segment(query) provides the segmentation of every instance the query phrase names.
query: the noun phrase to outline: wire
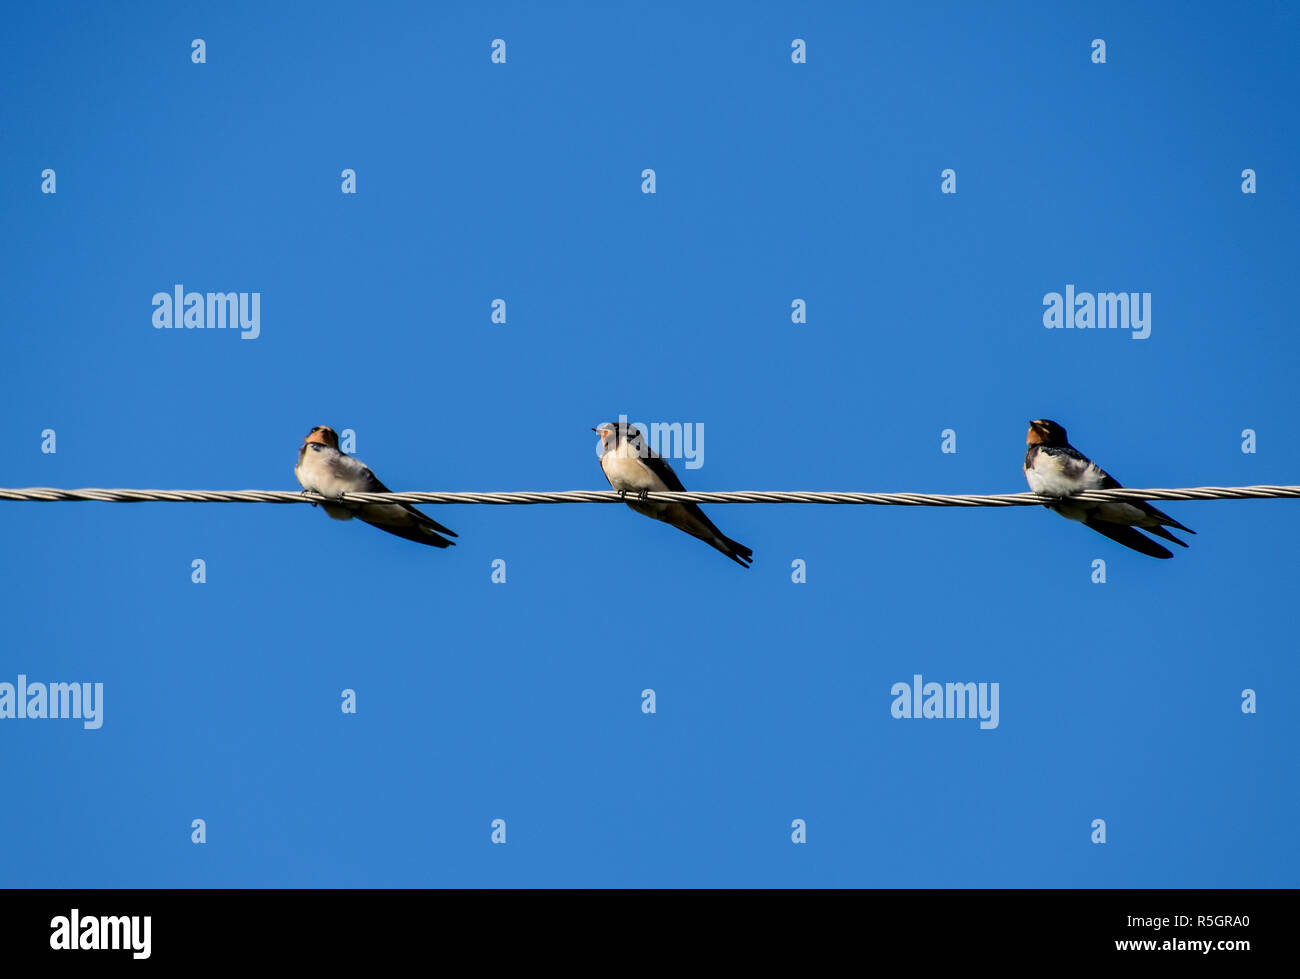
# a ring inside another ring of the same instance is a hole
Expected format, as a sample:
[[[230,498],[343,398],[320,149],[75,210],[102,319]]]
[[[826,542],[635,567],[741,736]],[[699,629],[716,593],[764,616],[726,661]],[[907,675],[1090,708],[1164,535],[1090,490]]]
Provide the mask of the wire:
[[[522,505],[577,503],[621,503],[639,499],[633,494],[624,497],[613,490],[581,490],[554,492],[444,492],[350,493],[338,500],[304,492],[255,490],[60,489],[35,487],[22,489],[0,489],[0,500],[36,502],[69,501],[126,502],[294,503],[380,503]],[[682,502],[718,504],[773,503],[982,507],[1028,506],[1049,504],[1057,499],[1029,493],[979,495],[975,494],[878,493],[822,491],[727,491],[719,492],[651,492],[646,497],[647,502]],[[1116,489],[1081,492],[1068,499],[1091,502],[1130,500],[1199,500],[1300,498],[1300,485],[1258,485],[1239,487],[1200,487],[1176,489]]]

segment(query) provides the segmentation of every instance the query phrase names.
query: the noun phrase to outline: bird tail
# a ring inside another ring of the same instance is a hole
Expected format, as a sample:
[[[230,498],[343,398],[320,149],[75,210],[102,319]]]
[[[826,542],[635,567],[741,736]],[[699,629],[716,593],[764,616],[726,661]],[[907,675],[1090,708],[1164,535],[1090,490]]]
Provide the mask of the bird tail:
[[[1154,558],[1167,559],[1172,558],[1172,553],[1131,526],[1112,523],[1102,520],[1090,519],[1084,521],[1085,526],[1129,548]]]
[[[361,519],[379,529],[399,537],[418,543],[439,548],[445,548],[454,546],[455,542],[441,536],[426,524],[412,522],[397,524],[366,520],[365,515],[361,514]]]
[[[743,567],[748,568],[752,562],[752,549],[719,533],[716,540],[710,542],[714,547]]]
[[[1195,535],[1196,532],[1185,526],[1162,511],[1147,503],[1140,507],[1149,515],[1159,520],[1161,524],[1169,526],[1187,533]],[[1163,528],[1158,529],[1147,526],[1146,530],[1186,546],[1182,541],[1163,532]]]
[[[455,533],[412,506],[372,505],[361,508],[357,515],[361,520],[384,531],[414,542],[440,548],[453,547],[455,542],[440,535],[458,536]]]
[[[1163,526],[1157,525],[1157,526],[1143,528],[1149,533],[1177,544],[1185,548],[1190,545],[1178,538]],[[1176,523],[1172,524],[1189,533],[1196,533]]]
[[[458,535],[453,531],[434,520],[426,514],[412,507],[411,511],[417,518],[422,525],[427,527],[431,530],[450,537],[457,537]]]

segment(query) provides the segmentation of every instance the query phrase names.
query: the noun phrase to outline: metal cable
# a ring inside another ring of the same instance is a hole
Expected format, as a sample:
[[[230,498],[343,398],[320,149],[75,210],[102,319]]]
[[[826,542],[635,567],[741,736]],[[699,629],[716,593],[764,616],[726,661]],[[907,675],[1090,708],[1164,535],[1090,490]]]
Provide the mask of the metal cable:
[[[1026,492],[1011,494],[942,494],[899,492],[772,491],[725,491],[717,492],[651,492],[646,501],[722,504],[773,503],[985,507],[1042,505],[1055,499]],[[18,489],[0,488],[0,500],[37,502],[62,501],[133,502],[290,503],[337,503],[341,501],[303,492],[259,490],[62,489],[37,487]],[[619,503],[637,499],[633,493],[625,498],[612,490],[577,490],[554,492],[448,492],[348,493],[343,501],[351,503],[530,505],[572,503]],[[1241,487],[1201,487],[1174,489],[1117,489],[1090,491],[1072,495],[1069,499],[1091,502],[1123,500],[1198,500],[1300,498],[1300,485],[1258,485]]]

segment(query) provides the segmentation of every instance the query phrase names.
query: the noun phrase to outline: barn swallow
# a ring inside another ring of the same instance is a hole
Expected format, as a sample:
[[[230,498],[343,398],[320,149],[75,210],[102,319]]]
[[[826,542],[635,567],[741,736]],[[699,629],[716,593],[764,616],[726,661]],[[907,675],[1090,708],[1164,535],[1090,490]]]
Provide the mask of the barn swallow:
[[[1066,430],[1054,421],[1039,418],[1030,423],[1023,469],[1030,489],[1039,495],[1058,498],[1084,491],[1121,488],[1120,483],[1069,444]],[[1102,503],[1062,501],[1043,505],[1069,519],[1079,522],[1127,547],[1153,557],[1165,559],[1172,557],[1172,552],[1135,529],[1139,528],[1184,547],[1189,546],[1164,528],[1170,526],[1191,534],[1196,533],[1144,501],[1117,501]]]
[[[440,548],[454,546],[454,542],[439,535],[458,536],[409,504],[371,504],[347,503],[343,496],[349,492],[391,492],[362,462],[340,451],[337,432],[326,426],[316,426],[310,431],[299,450],[294,473],[304,489],[340,502],[321,504],[332,519],[347,520],[356,517],[380,529],[405,539]]]
[[[752,549],[724,536],[695,503],[645,502],[644,495],[651,491],[684,491],[684,486],[667,461],[642,443],[642,434],[635,426],[620,422],[615,424],[606,423],[592,430],[600,436],[603,453],[600,458],[601,467],[611,486],[623,494],[630,492],[638,494],[639,502],[624,499],[628,506],[640,513],[670,524],[707,543],[744,567],[749,567],[752,557]]]

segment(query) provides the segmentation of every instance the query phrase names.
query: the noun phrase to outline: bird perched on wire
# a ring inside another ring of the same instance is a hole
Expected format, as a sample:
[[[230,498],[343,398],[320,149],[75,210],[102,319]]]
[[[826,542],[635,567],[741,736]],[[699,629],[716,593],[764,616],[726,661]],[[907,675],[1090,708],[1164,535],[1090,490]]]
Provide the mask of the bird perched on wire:
[[[670,524],[710,545],[743,567],[749,567],[752,560],[752,550],[722,534],[695,503],[660,502],[646,501],[645,494],[652,491],[684,491],[684,487],[668,462],[643,443],[641,430],[625,422],[605,423],[591,430],[600,436],[602,449],[600,464],[611,486],[623,494],[636,493],[638,500],[625,499],[626,504],[639,513]]]
[[[1060,499],[1082,491],[1121,488],[1121,484],[1070,444],[1065,428],[1052,420],[1038,419],[1030,423],[1023,469],[1030,489],[1037,494],[1057,499],[1045,506],[1067,518],[1078,522],[1131,549],[1156,558],[1167,559],[1173,557],[1170,551],[1140,532],[1137,528],[1185,547],[1189,546],[1165,528],[1173,527],[1188,533],[1194,532],[1145,501],[1112,501],[1101,503]]]
[[[331,518],[341,520],[359,519],[382,530],[411,541],[439,548],[454,546],[454,542],[443,536],[456,537],[455,533],[409,504],[347,503],[344,495],[350,492],[385,493],[391,491],[361,461],[340,451],[338,434],[327,425],[312,428],[299,450],[294,473],[303,488],[338,502],[320,504]]]

